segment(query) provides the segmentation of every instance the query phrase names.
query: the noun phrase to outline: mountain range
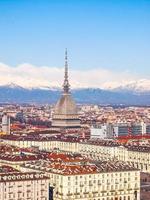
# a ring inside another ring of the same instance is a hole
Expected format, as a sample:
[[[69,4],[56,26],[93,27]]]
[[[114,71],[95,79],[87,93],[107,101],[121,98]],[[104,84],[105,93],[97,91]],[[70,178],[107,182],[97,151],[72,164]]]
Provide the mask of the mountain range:
[[[109,89],[91,88],[87,88],[73,89],[71,92],[77,103],[83,103],[115,105],[123,104],[124,105],[150,105],[150,88],[142,89],[140,86],[140,90],[135,84],[130,84],[132,85],[127,85],[124,87],[120,87],[113,89]],[[60,88],[48,87],[26,88],[20,86],[13,83],[9,84],[0,86],[0,102],[3,103],[38,103],[42,104],[49,103],[54,103],[57,101],[61,94],[61,90]]]

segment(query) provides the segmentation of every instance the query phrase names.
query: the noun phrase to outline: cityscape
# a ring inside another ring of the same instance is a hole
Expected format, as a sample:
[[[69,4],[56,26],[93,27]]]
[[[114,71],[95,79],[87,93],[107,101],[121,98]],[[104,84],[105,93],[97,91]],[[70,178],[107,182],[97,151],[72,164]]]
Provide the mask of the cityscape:
[[[2,49],[8,35],[14,36],[14,41],[9,42],[8,49],[0,50],[0,161],[0,200],[150,200],[150,84],[149,57],[146,57],[150,42],[149,35],[147,25],[148,21],[145,15],[150,17],[150,13],[146,10],[150,7],[150,2],[146,1],[133,3],[129,1],[88,1],[67,1],[63,0],[23,1],[0,1],[0,25],[3,29],[1,42]],[[122,44],[131,50],[132,46],[129,40],[136,38],[144,42],[138,48],[143,48],[141,52],[127,53],[127,61],[122,54],[122,50],[118,51],[114,48],[111,52],[106,53],[111,46],[111,41],[108,46],[98,47],[101,42],[111,35],[112,39],[119,46],[119,36],[113,36],[114,27],[110,27],[108,34],[105,25],[110,25],[109,20],[117,27],[121,27],[127,23],[123,20],[127,20],[129,26],[125,29],[132,32],[137,27],[137,35],[133,34],[133,38],[123,31],[122,36],[126,41]],[[46,59],[47,53],[47,45],[51,47],[50,57]],[[110,54],[115,55],[115,50],[119,59],[112,59]],[[6,36],[4,31],[11,28],[12,32]],[[79,55],[79,61],[74,61],[77,57],[72,56],[75,52]],[[96,43],[90,41],[95,34]],[[95,32],[104,30],[101,36]],[[83,47],[84,42],[85,38],[88,45]],[[122,59],[126,66],[120,66]],[[56,34],[54,29],[63,31]],[[131,31],[133,19],[135,27]],[[46,37],[41,37],[44,29]],[[89,27],[89,40],[86,34]],[[74,33],[76,29],[76,21],[79,29]],[[11,45],[15,41],[14,50]],[[30,28],[31,34],[25,28]],[[142,26],[144,32],[139,32]],[[98,68],[99,63],[104,67]],[[103,59],[98,56],[102,53]],[[122,15],[122,10],[127,13]],[[58,39],[63,39],[62,44]],[[95,28],[91,33],[91,27]],[[100,52],[102,47],[105,51]],[[98,25],[102,26],[99,30]],[[20,45],[21,49],[17,50]],[[129,58],[133,56],[133,60]]]

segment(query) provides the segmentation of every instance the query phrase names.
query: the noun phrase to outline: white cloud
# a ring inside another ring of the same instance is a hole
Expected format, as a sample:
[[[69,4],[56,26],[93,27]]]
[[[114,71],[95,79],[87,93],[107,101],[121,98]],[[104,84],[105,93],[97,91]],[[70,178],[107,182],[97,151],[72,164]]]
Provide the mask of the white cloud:
[[[15,67],[4,65],[6,64],[0,63],[0,85],[3,85],[13,83],[25,87],[43,87],[47,86],[52,87],[58,87],[62,86],[64,69],[62,68],[52,67],[42,66],[40,67],[25,63]],[[88,87],[109,88],[114,88],[123,85],[129,84],[139,80],[139,77],[132,75],[128,72],[115,72],[103,69],[91,69],[93,70],[88,70],[84,71],[80,70],[71,70],[69,73],[70,85],[71,83],[72,88],[81,87]]]

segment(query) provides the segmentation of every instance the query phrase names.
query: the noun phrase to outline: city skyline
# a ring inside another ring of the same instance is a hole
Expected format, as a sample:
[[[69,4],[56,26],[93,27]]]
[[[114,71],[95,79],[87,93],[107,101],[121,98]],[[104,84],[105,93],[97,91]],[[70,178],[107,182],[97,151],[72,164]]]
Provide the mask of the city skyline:
[[[135,1],[127,0],[46,0],[0,0],[0,200],[104,200],[150,200],[150,66],[149,54],[150,50],[150,29],[149,25],[150,13],[150,0]]]

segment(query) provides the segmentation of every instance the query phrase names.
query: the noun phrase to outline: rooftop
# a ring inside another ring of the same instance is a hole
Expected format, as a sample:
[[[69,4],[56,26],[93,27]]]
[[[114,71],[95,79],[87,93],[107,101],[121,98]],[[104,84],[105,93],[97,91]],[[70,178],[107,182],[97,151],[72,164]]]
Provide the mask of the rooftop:
[[[19,171],[12,167],[6,165],[2,165],[1,167],[0,165],[0,174],[10,173],[14,173],[19,172]]]
[[[63,162],[63,163],[58,162],[42,161],[32,161],[34,162],[29,162],[25,164],[22,165],[22,167],[28,168],[41,171],[46,172],[57,174],[66,175],[80,175],[89,174],[106,173],[128,171],[138,171],[128,163],[121,162],[119,161],[111,162],[107,161],[93,162],[87,162],[67,163]]]

